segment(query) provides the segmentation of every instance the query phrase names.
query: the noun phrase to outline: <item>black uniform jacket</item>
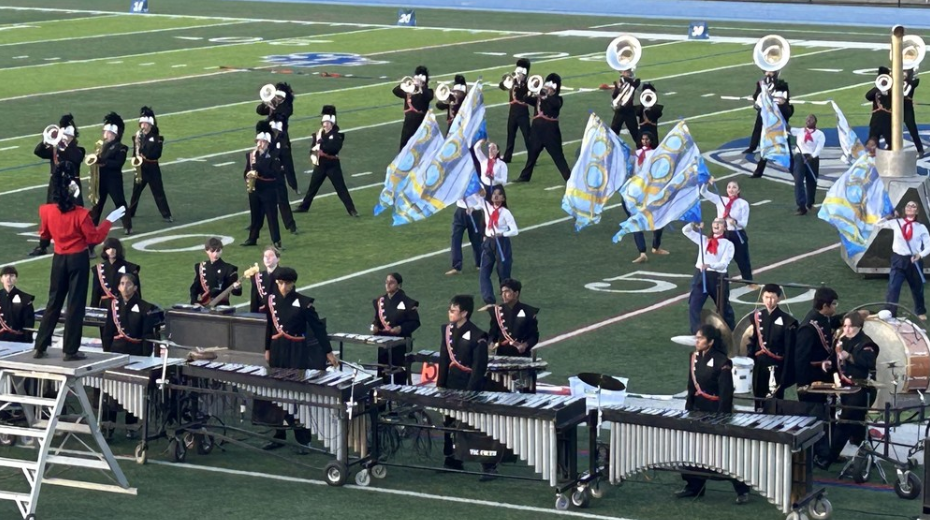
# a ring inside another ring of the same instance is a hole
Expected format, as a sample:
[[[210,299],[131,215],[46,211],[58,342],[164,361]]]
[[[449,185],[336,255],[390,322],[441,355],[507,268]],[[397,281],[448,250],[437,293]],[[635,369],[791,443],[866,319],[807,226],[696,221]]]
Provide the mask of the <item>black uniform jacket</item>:
[[[487,334],[469,320],[463,325],[457,328],[452,324],[446,324],[441,327],[442,341],[439,349],[440,353],[439,373],[436,387],[463,390],[479,391],[483,390],[488,361],[488,351]]]
[[[253,275],[252,280],[250,299],[250,312],[257,313],[265,311],[265,303],[269,294],[274,294],[277,289],[275,279],[276,270],[269,273],[268,271],[262,271]]]
[[[118,290],[120,279],[123,274],[133,274],[139,279],[140,266],[122,259],[112,263],[106,260],[97,263],[91,266],[91,296],[90,307],[105,308],[109,301],[119,295]],[[137,294],[141,295],[141,280],[137,287]]]
[[[506,356],[531,356],[531,349],[539,342],[539,334],[537,316],[539,309],[518,301],[513,306],[503,305],[492,306],[489,312],[491,318],[488,335],[490,344],[498,344],[495,355]],[[522,353],[511,343],[515,342],[527,343],[527,349]]]
[[[395,336],[389,329],[400,326],[401,330],[396,336],[402,337],[409,338],[421,325],[418,313],[419,302],[407,296],[403,290],[398,290],[391,298],[386,294],[373,300],[374,316],[372,323],[378,330],[377,335]]]
[[[141,299],[138,293],[125,302],[121,295],[117,294],[115,299],[107,303],[107,319],[101,336],[101,340],[104,351],[139,356],[147,356],[152,354],[153,348],[152,344],[146,340],[157,339],[156,327],[159,320],[155,306]]]
[[[9,293],[0,286],[0,341],[32,343],[32,333],[22,329],[27,328],[35,328],[34,296],[24,292],[14,286]]]
[[[841,317],[837,315],[828,317],[815,310],[811,310],[799,324],[795,344],[795,370],[796,382],[799,387],[809,385],[814,381],[832,382],[832,370],[825,372],[821,366],[823,361],[831,361],[833,367],[837,366],[833,347],[833,332],[841,325]]]
[[[312,369],[322,370],[326,368],[326,355],[333,351],[324,325],[313,306],[314,299],[300,294],[293,290],[285,296],[275,293],[269,295],[265,305],[268,318],[266,327],[265,350],[270,351],[269,365],[273,368]]]
[[[711,349],[706,351],[692,353],[690,360],[689,377],[687,389],[686,410],[719,413],[732,413],[733,399],[733,389],[732,364],[727,355],[718,350]]]
[[[190,304],[200,303],[204,305],[227,288],[234,284],[238,278],[238,267],[226,262],[220,258],[212,264],[207,260],[194,265],[194,276],[190,291]],[[241,287],[232,291],[232,295],[240,296],[242,292]],[[228,298],[223,301],[217,303],[221,305],[228,305]]]

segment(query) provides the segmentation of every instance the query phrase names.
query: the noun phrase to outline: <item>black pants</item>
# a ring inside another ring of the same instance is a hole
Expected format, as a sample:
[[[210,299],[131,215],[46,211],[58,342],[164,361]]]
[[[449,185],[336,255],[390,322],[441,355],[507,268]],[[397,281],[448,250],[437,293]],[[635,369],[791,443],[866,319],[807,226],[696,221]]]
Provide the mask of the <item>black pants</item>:
[[[266,186],[249,194],[250,210],[251,215],[250,232],[248,240],[253,242],[258,240],[263,224],[263,220],[267,220],[271,237],[273,243],[280,243],[281,239],[280,230],[278,220],[277,195],[277,189],[273,186]]]
[[[840,401],[843,408],[840,418],[843,422],[837,424],[834,431],[828,462],[834,462],[839,456],[846,444],[850,442],[854,445],[859,445],[865,440],[866,432],[865,420],[867,413],[865,408],[871,405],[875,395],[866,388],[862,388],[859,392],[842,395]],[[854,423],[848,423],[844,421],[854,421]]]
[[[753,280],[753,276],[749,251],[748,236],[744,230],[727,230],[724,236],[734,244],[734,260],[739,268],[740,274],[743,280],[749,281]]]
[[[830,443],[832,423],[829,422],[829,414],[832,407],[827,408],[828,398],[826,394],[803,393],[799,392],[798,397],[799,402],[805,403],[812,409],[809,415],[825,421],[826,434],[819,440],[815,444],[813,450],[814,455],[824,459],[828,459],[830,455]]]
[[[56,253],[53,257],[50,278],[48,303],[36,337],[36,350],[44,351],[50,346],[52,334],[57,324],[67,297],[66,321],[64,326],[63,349],[65,354],[73,354],[79,351],[86,306],[90,265],[87,250],[72,254],[62,255]]]
[[[633,234],[635,245],[640,253],[646,253],[646,244],[643,232],[634,232]],[[660,229],[653,231],[652,249],[658,249],[661,247],[661,240],[664,228],[660,228]],[[631,215],[626,206],[624,201],[621,200],[622,208],[629,218]]]
[[[280,155],[280,160],[284,171],[286,183],[293,191],[298,191],[298,187],[290,143],[289,142],[287,147]]]
[[[872,113],[869,126],[869,138],[874,138],[878,144],[880,138],[884,137],[885,143],[885,148],[890,149],[892,138],[892,121],[890,112],[879,111]]]
[[[102,211],[108,197],[112,198],[116,208],[123,207],[127,207],[124,191],[122,175],[118,174],[101,172],[99,178],[99,199],[90,212],[91,217],[95,225],[99,224]],[[131,230],[132,226],[131,217],[128,210],[121,220],[125,229]]]
[[[296,230],[296,223],[291,208],[287,190],[287,186],[283,180],[279,179],[276,182],[276,196],[278,208],[284,228],[292,231]]]
[[[914,110],[912,102],[908,103],[905,99],[903,117],[904,123],[909,133],[919,155],[923,155],[923,145],[916,123]]]
[[[385,371],[393,369],[398,371],[391,377],[383,375],[384,383],[407,384],[407,375],[405,368],[406,343],[389,348],[378,347],[378,356],[379,372],[383,374]]]
[[[769,384],[770,378],[770,371],[774,369],[774,377],[777,385],[775,392],[772,397],[779,399],[783,399],[784,395],[784,389],[781,385],[784,370],[783,361],[776,360],[768,355],[764,353],[754,357],[753,378],[752,382],[753,396],[757,399],[756,404],[756,410],[760,412],[763,408],[762,404],[764,399],[769,397],[770,388]]]
[[[815,202],[817,185],[819,174],[819,159],[811,156],[804,156],[800,154],[793,154],[793,160],[792,171],[795,184],[795,193],[796,203],[799,210],[811,209]]]
[[[899,298],[902,285],[906,281],[910,289],[914,303],[915,314],[923,315],[927,313],[924,294],[924,283],[921,279],[920,273],[923,268],[922,259],[912,263],[912,257],[891,253],[891,266],[885,301],[889,304],[886,308],[895,316],[897,315]]]
[[[749,143],[746,149],[754,151],[758,148],[761,140],[762,128],[763,124],[760,111],[757,111],[755,120]]]
[[[615,134],[620,135],[621,128],[625,125],[630,134],[634,144],[634,149],[637,148],[640,142],[640,134],[634,110],[631,108],[627,109],[615,110],[611,125],[611,129]],[[659,143],[653,143],[654,148]]]
[[[171,218],[171,213],[165,193],[160,168],[157,164],[149,166],[143,165],[141,179],[140,183],[134,185],[127,214],[131,217],[135,216],[140,197],[145,188],[150,185],[152,194],[154,198],[157,208],[163,218]]]
[[[399,150],[402,150],[409,140],[416,132],[423,121],[425,117],[425,113],[407,112],[405,115],[401,134]]]
[[[558,121],[548,121],[541,119],[536,119],[533,124],[527,162],[519,178],[524,181],[530,181],[537,161],[544,148],[549,154],[566,182],[570,177],[571,171],[566,161],[562,147],[562,138]]]
[[[300,444],[307,445],[312,441],[312,432],[308,429],[300,427],[296,427],[297,423],[293,414],[285,414],[285,421],[288,426],[294,429],[294,433],[295,441]],[[286,440],[286,429],[280,428],[275,431],[274,439]]]
[[[531,132],[528,107],[520,105],[511,105],[507,125],[507,136],[506,147],[502,159],[506,163],[510,163],[512,159],[515,144],[517,128],[519,129],[523,137],[526,150],[529,151],[531,140]]]
[[[300,206],[301,209],[309,209],[313,200],[317,194],[326,178],[330,179],[337,194],[347,210],[350,214],[356,212],[355,207],[350,194],[346,186],[340,162],[338,160],[334,161],[322,159],[320,164],[314,169],[307,192]]]

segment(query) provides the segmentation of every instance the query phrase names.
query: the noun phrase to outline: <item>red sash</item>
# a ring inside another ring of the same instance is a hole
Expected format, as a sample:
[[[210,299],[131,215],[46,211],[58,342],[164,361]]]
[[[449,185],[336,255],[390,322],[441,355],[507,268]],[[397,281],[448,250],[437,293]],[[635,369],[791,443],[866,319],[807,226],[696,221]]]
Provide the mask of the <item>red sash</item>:
[[[904,223],[902,227],[902,234],[905,240],[909,242],[913,236],[913,225],[916,220],[909,220],[911,219],[903,218]]]
[[[137,344],[142,342],[142,339],[133,338],[126,334],[121,325],[119,314],[119,300],[115,298],[111,301],[111,308],[113,316],[113,321],[118,334],[113,337],[113,341],[123,339],[131,343]]]
[[[828,353],[832,355],[830,344],[827,340],[825,335],[823,331],[817,323],[811,319],[810,324],[814,329],[817,333],[821,341],[822,346]],[[810,365],[821,365],[822,361],[820,362],[811,362]]]
[[[23,331],[19,331],[12,329],[4,319],[1,311],[0,313],[0,332],[5,332],[10,333],[16,335],[23,335],[24,333]]]
[[[201,287],[204,292],[201,296],[201,304],[206,305],[210,300],[210,291],[209,286],[206,279],[206,262],[201,262],[198,274],[199,279]]]
[[[502,310],[502,306],[495,306],[494,310],[494,314],[498,324],[500,330],[503,337],[504,337],[504,341],[500,343],[500,345],[515,344],[515,339],[510,335],[508,330],[504,322]]]
[[[271,318],[273,326],[277,330],[277,334],[272,335],[272,339],[278,339],[283,337],[291,341],[304,341],[306,336],[294,336],[285,332],[283,328],[279,323],[277,319],[274,300],[276,296],[272,295],[268,297],[269,309],[269,314]]]
[[[785,356],[778,356],[768,349],[766,348],[761,330],[761,311],[756,311],[753,315],[753,319],[755,324],[758,343],[761,351],[755,355],[762,353],[778,361],[782,361]]]
[[[713,235],[707,241],[706,251],[713,255],[717,254],[719,239],[720,237]]]
[[[735,197],[730,197],[724,208],[724,213],[722,218],[726,219],[729,218],[733,203],[738,199],[739,199],[739,196]]]
[[[459,363],[456,357],[455,357],[452,345],[452,332],[453,328],[451,323],[447,325],[446,336],[446,346],[448,354],[450,358],[450,366],[457,368],[462,371],[467,373],[471,373],[472,369],[463,365]]]
[[[386,296],[382,296],[379,300],[378,307],[378,318],[382,326],[382,331],[386,332],[390,332],[391,328],[389,321],[387,319],[385,312],[385,304]]]
[[[97,274],[98,282],[103,290],[105,294],[101,299],[115,300],[116,299],[109,287],[104,274],[104,263],[97,264]]]
[[[692,353],[691,374],[691,378],[695,388],[697,396],[704,398],[711,401],[719,401],[720,397],[709,394],[703,391],[700,386],[697,380],[696,375],[697,352]]]

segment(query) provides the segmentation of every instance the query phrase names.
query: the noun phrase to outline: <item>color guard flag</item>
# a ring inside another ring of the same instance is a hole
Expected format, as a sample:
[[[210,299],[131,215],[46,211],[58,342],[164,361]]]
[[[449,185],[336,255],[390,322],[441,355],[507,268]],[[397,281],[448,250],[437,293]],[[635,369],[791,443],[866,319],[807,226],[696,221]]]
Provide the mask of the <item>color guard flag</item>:
[[[837,228],[841,243],[849,257],[864,252],[875,222],[893,212],[893,207],[885,187],[875,167],[874,158],[864,153],[856,161],[833,185],[827,193],[817,216]]]
[[[773,161],[783,167],[788,168],[790,164],[790,153],[787,132],[787,125],[780,111],[775,104],[767,88],[760,81],[761,91],[759,98],[761,107],[760,111],[763,128],[761,140],[761,154],[762,158]]]
[[[606,203],[628,178],[632,165],[629,148],[596,114],[591,113],[585,130],[579,156],[572,170],[562,202],[562,209],[575,219],[575,230],[579,231],[588,225],[598,223]]]
[[[850,126],[845,116],[837,104],[832,100],[830,101],[835,111],[837,122],[837,131],[840,143],[844,156],[844,160],[847,164],[851,164],[857,160],[861,155],[865,153],[865,148],[855,132]]]
[[[378,215],[394,205],[395,193],[398,187],[420,163],[431,158],[443,143],[443,135],[432,111],[428,111],[423,121],[417,131],[408,141],[406,145],[387,168],[384,185],[377,204],[374,208],[374,215]]]
[[[620,192],[631,217],[620,224],[620,231],[612,238],[615,243],[619,242],[626,233],[660,229],[674,221],[682,219],[693,221],[699,217],[700,183],[708,180],[709,174],[685,122],[681,121],[662,141],[647,163],[621,187]]]
[[[395,199],[393,225],[400,225],[424,219],[465,197],[475,175],[475,168],[470,151],[482,128],[485,117],[482,88],[479,80],[467,94],[445,140],[437,151],[416,166],[397,189]]]

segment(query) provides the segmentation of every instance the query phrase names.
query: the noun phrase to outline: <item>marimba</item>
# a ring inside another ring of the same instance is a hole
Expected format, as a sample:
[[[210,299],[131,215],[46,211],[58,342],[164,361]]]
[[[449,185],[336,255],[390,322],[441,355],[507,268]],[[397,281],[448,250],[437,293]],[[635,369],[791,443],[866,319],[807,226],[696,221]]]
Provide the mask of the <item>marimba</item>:
[[[488,365],[488,377],[511,392],[535,392],[538,374],[546,370],[549,364],[543,360],[534,360],[529,357],[503,356],[489,356]],[[440,355],[438,351],[422,350],[408,356],[409,363],[418,362],[438,363]]]
[[[610,424],[610,453],[609,482],[616,484],[636,473],[653,468],[679,469],[698,468],[715,471],[739,480],[752,487],[786,514],[791,513],[794,503],[801,501],[810,494],[812,486],[811,447],[823,434],[823,423],[814,417],[738,413],[726,414],[634,407],[603,407],[602,419]]]

